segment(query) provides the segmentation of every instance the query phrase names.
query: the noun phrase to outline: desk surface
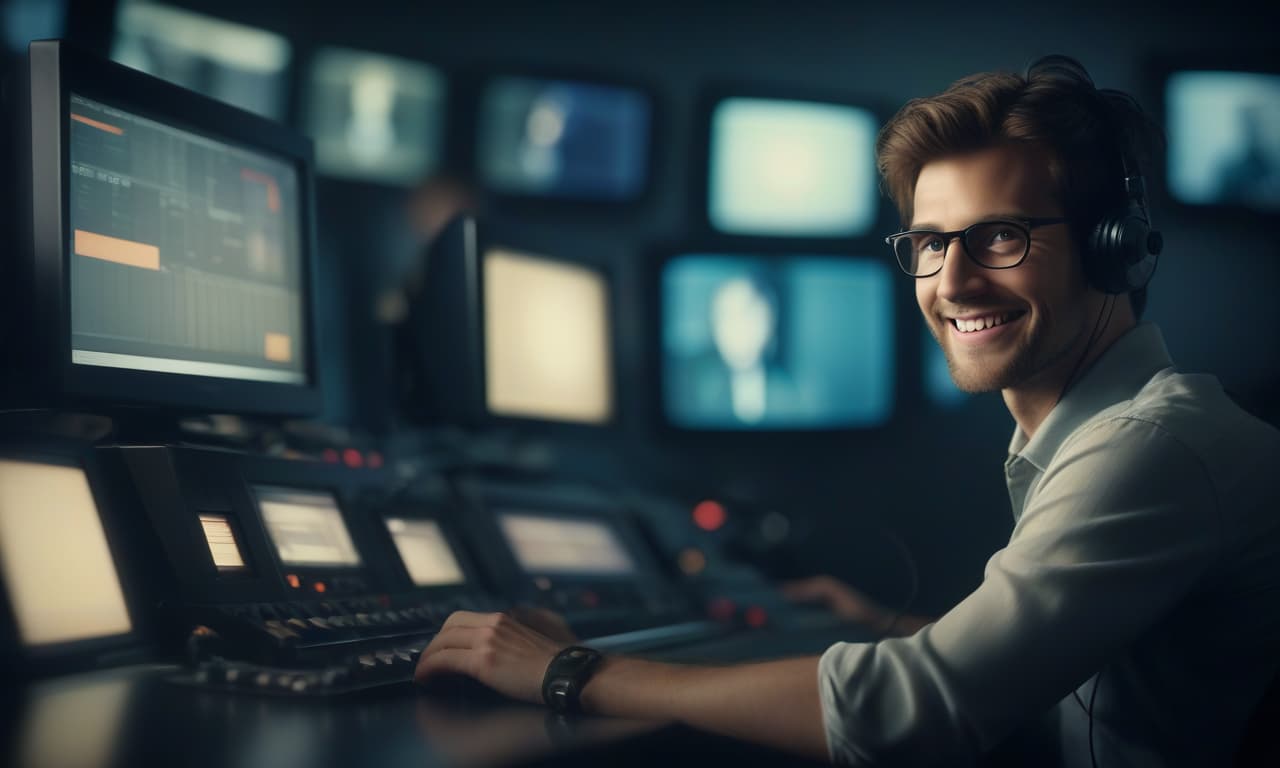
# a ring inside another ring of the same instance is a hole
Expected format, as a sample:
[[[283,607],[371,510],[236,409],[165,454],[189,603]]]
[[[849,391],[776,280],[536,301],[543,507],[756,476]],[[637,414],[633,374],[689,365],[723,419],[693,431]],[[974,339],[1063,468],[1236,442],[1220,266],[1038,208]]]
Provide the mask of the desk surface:
[[[18,698],[3,750],[7,765],[35,768],[107,768],[111,766],[165,765],[219,768],[276,768],[342,766],[499,766],[554,762],[558,765],[676,763],[699,762],[713,764],[739,750],[738,758],[794,764],[788,756],[704,735],[674,724],[605,718],[580,718],[567,723],[549,722],[544,708],[507,701],[468,680],[449,681],[425,691],[410,686],[321,701],[214,692],[169,683],[175,667],[154,665],[122,668],[46,681],[29,687]],[[816,631],[751,633],[651,655],[673,660],[738,661],[818,652],[837,639],[857,639],[847,628]]]

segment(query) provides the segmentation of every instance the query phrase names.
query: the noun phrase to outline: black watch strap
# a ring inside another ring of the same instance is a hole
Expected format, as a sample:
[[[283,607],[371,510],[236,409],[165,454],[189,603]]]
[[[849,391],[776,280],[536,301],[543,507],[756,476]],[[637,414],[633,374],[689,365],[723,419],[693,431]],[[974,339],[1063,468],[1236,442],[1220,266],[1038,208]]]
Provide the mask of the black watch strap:
[[[542,697],[547,706],[557,713],[577,712],[580,706],[579,699],[583,688],[603,657],[598,651],[581,646],[571,646],[559,652],[548,665],[542,685]]]

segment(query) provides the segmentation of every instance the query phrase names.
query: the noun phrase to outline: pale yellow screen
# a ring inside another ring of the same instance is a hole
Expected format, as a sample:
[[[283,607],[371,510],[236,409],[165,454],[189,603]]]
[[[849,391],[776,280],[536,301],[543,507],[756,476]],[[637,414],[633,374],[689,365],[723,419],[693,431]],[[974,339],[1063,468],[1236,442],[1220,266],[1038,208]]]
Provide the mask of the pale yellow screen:
[[[98,511],[83,471],[79,468],[0,459],[0,565],[23,643],[30,646],[118,635],[129,632],[132,627],[114,562],[110,553]]]
[[[613,414],[609,309],[605,276],[587,268],[497,249],[485,254],[484,278],[486,393],[488,411],[498,415],[599,424],[608,421]]]
[[[498,516],[501,529],[521,567],[528,572],[592,573],[597,574],[627,574],[635,571],[632,560],[610,526],[602,522],[505,513]]]
[[[245,564],[233,531],[228,520],[225,516],[208,514],[202,514],[199,518],[212,558],[216,567],[222,569],[243,569]]]
[[[388,518],[386,524],[399,554],[413,583],[417,586],[438,586],[464,583],[464,575],[447,540],[436,522],[429,520],[416,520],[397,518]]]

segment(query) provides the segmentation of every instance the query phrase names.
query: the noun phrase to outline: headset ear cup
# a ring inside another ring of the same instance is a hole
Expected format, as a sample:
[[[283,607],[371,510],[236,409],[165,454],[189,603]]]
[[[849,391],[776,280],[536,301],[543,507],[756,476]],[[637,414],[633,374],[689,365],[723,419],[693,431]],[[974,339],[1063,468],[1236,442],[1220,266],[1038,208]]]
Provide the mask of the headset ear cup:
[[[1129,293],[1145,287],[1154,273],[1162,243],[1160,234],[1151,230],[1140,208],[1133,205],[1123,218],[1105,217],[1094,229],[1090,238],[1090,248],[1085,261],[1086,276],[1095,288],[1107,294]]]

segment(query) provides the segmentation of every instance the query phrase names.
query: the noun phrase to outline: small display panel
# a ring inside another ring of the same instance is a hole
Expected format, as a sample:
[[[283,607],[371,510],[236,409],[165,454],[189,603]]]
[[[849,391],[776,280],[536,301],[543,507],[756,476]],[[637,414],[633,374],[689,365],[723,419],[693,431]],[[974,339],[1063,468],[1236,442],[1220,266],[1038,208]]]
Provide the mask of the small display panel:
[[[867,427],[885,422],[893,407],[894,356],[893,289],[891,271],[880,261],[871,259],[797,256],[767,257],[721,254],[688,254],[675,257],[665,265],[662,275],[662,380],[665,415],[673,425],[688,429],[733,430],[804,430]]]
[[[361,561],[333,495],[327,492],[306,491],[281,487],[259,486],[255,490],[260,510],[268,532],[282,563],[287,565],[332,566],[344,567],[360,565]]]
[[[439,163],[444,117],[445,80],[437,70],[419,62],[360,51],[326,47],[316,53],[312,69],[308,119],[309,131],[316,143],[316,160],[320,171],[332,175],[406,185],[421,182]]]
[[[69,113],[69,215],[72,363],[83,365],[299,385],[306,383],[304,289],[299,181],[296,168],[276,158],[226,144],[73,93]]]
[[[278,120],[284,117],[288,65],[292,56],[291,46],[286,38],[268,31],[230,22],[147,0],[122,0],[119,6],[111,57],[117,62],[260,115]]]
[[[879,125],[872,112],[852,106],[804,101],[729,97],[716,106],[711,119],[708,213],[711,224],[722,233],[749,235],[814,237],[847,237],[865,234],[875,222],[879,198],[873,146]]]
[[[0,459],[0,565],[23,645],[34,646],[115,636],[131,632],[132,626],[114,561],[109,549],[103,525],[84,472],[80,468]]]
[[[541,196],[605,200],[626,200],[640,195],[647,179],[650,120],[649,100],[636,89],[556,80],[505,77],[494,80],[485,91],[481,107],[479,147],[479,163],[486,183],[504,192]]]
[[[246,567],[236,536],[228,518],[224,515],[203,513],[199,515],[200,523],[214,563],[219,571],[243,571]]]
[[[1269,212],[1280,211],[1280,74],[1233,71],[1186,71],[1173,74],[1166,82],[1169,189],[1178,200],[1193,205],[1236,205]]]
[[[586,267],[496,248],[484,254],[483,287],[486,403],[493,415],[593,424],[606,423],[613,415],[611,328],[607,285],[604,274]]]
[[[465,582],[465,577],[450,545],[437,522],[423,519],[387,518],[385,523],[412,582],[418,587],[453,585]]]
[[[613,528],[607,522],[575,518],[557,517],[511,512],[499,513],[500,527],[519,565],[528,573],[548,573],[626,575],[636,572],[635,564]]]

